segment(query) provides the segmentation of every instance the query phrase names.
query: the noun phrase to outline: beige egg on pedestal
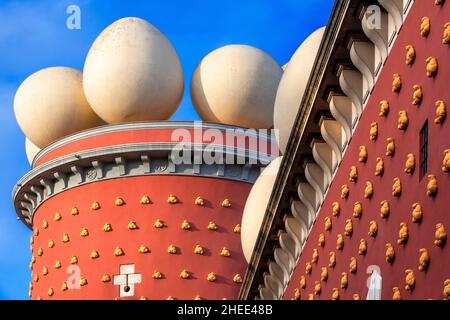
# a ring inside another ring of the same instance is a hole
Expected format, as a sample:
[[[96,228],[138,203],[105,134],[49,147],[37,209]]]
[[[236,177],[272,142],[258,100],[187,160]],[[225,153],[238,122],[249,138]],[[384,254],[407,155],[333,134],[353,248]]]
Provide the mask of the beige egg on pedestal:
[[[159,30],[144,19],[130,17],[121,19],[111,24],[97,37],[89,51],[85,63],[83,73],[83,85],[86,96],[93,109],[102,119],[109,123],[117,123],[135,121],[166,120],[176,111],[184,92],[184,82],[182,68],[177,54],[171,43]]]
[[[254,47],[246,45],[228,45],[213,51],[204,57],[197,67],[192,77],[190,90],[191,98],[197,112],[202,120],[256,129],[273,127],[273,109],[276,92],[282,73],[280,65],[269,55],[263,51]]]
[[[21,84],[16,93],[14,101],[14,112],[19,125],[29,140],[40,149],[59,139],[72,133],[97,126],[104,123],[93,111],[85,98],[82,86],[82,76],[81,72],[75,69],[66,67],[51,67],[39,71],[31,75]]]
[[[296,51],[289,61],[278,86],[274,108],[274,127],[276,130],[276,136],[281,152],[285,152],[290,134],[306,89],[308,82],[320,45],[326,27],[324,27],[317,30],[306,39]]]
[[[27,159],[31,166],[35,157],[40,151],[41,149],[39,148],[35,145],[27,138],[25,140],[25,147]]]
[[[245,205],[241,225],[241,243],[244,255],[248,263],[250,261],[265,214],[267,206],[269,202],[272,191],[280,166],[283,157],[279,157],[275,159],[265,168],[257,179],[250,192]]]

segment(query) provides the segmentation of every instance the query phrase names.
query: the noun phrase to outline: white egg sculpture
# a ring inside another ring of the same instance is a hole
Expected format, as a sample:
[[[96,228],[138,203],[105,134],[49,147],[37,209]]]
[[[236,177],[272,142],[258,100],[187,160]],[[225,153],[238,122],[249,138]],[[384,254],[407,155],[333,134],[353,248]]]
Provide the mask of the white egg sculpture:
[[[262,172],[256,181],[251,190],[245,204],[241,225],[241,243],[244,255],[248,263],[250,261],[265,214],[267,206],[269,202],[272,191],[280,166],[283,157],[278,157],[271,162]]]
[[[263,51],[254,47],[246,45],[227,45],[211,52],[202,59],[192,76],[190,89],[191,99],[201,120],[258,129],[273,127],[273,110],[276,92],[282,73],[280,65],[269,55]]]
[[[324,27],[317,30],[306,39],[296,51],[286,66],[277,91],[274,109],[274,127],[278,144],[282,153],[285,152],[292,129],[309,80],[325,29]]]
[[[85,63],[83,73],[83,85],[86,96],[94,111],[104,120],[109,123],[117,123],[135,121],[166,120],[175,112],[183,96],[184,86],[183,72],[179,58],[174,48],[168,39],[155,27],[144,19],[130,17],[118,20],[110,25],[97,37],[89,51]]]
[[[30,165],[32,165],[34,159],[41,149],[39,148],[35,145],[27,138],[25,140],[25,147],[27,159]]]
[[[72,133],[97,126],[104,123],[94,112],[89,105],[85,97],[82,86],[82,73],[76,69],[65,67],[51,67],[39,71],[31,75],[21,84],[16,93],[14,100],[14,112],[19,125],[29,140],[40,149],[59,139]]]

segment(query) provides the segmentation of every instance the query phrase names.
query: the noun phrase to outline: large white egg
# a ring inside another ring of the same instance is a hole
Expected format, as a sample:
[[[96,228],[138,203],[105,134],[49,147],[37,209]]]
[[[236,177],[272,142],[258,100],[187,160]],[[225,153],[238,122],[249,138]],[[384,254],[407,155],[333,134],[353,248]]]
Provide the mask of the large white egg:
[[[80,71],[66,67],[51,67],[39,71],[31,75],[21,84],[16,93],[14,101],[14,112],[19,125],[29,140],[33,142],[38,148],[42,148],[63,137],[78,131],[94,127],[104,123],[93,111],[85,98],[82,86],[82,75]]]
[[[324,27],[317,30],[306,39],[296,51],[286,66],[277,91],[274,109],[274,127],[276,130],[276,136],[278,144],[282,153],[285,152],[290,134],[306,89],[308,82],[320,45],[326,27]]]
[[[202,120],[257,129],[264,128],[271,128],[273,124],[273,110],[276,92],[282,73],[280,65],[269,55],[263,51],[254,47],[245,45],[228,45],[213,51],[204,57],[197,67],[192,77],[190,91],[192,101]]]
[[[35,145],[27,138],[25,140],[25,147],[27,159],[30,165],[32,165],[34,159],[41,149],[39,148]]]
[[[174,48],[167,38],[155,27],[145,20],[131,17],[121,19],[111,24],[97,37],[89,51],[85,63],[83,73],[83,85],[86,96],[90,104],[97,114],[108,123],[117,123],[133,121],[166,120],[175,112],[183,96],[184,86],[183,72],[179,58]]]
[[[280,166],[283,157],[278,157],[271,162],[262,172],[256,181],[251,190],[245,204],[241,225],[241,243],[244,255],[247,261],[249,263],[258,237],[270,198],[272,191]]]

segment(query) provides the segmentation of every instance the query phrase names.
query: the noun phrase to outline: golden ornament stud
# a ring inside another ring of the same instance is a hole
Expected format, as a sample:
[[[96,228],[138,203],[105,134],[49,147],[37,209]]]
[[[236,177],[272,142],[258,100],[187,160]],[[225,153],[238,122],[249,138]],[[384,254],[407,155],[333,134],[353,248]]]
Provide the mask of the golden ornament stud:
[[[450,149],[447,149],[443,151],[444,158],[442,162],[442,168],[441,168],[443,172],[448,173],[450,172]]]
[[[47,220],[43,220],[42,226],[44,229],[48,228],[48,224],[49,225]]]
[[[427,271],[430,263],[430,256],[428,250],[425,248],[421,248],[419,251],[419,265],[418,267],[419,271]]]
[[[36,226],[34,229],[34,236],[38,236],[39,234],[39,230]]]
[[[416,283],[414,274],[412,269],[406,269],[405,272],[405,290],[410,291],[414,290],[415,286]]]
[[[420,35],[423,37],[428,37],[428,36],[430,32],[430,21],[429,17],[425,16],[421,19],[420,30]]]
[[[436,58],[432,56],[431,56],[426,59],[426,73],[427,77],[433,78],[437,76],[438,70],[438,62]]]
[[[349,174],[349,181],[352,182],[356,182],[358,177],[358,173],[357,168],[356,166],[351,166]]]
[[[112,225],[108,223],[105,223],[102,228],[103,231],[106,232],[111,232],[112,230]]]
[[[307,274],[311,274],[312,268],[312,266],[310,262],[306,262],[305,265],[305,273]]]
[[[54,291],[53,288],[49,288],[47,292],[48,297],[49,296],[53,296],[54,295]]]
[[[444,29],[442,37],[442,43],[445,44],[450,44],[450,22],[448,22],[444,25]]]
[[[299,283],[299,285],[301,289],[305,289],[306,287],[306,280],[305,276],[302,275],[300,278]]]
[[[55,213],[54,215],[54,219],[55,221],[59,221],[63,218],[62,217],[60,213]]]
[[[351,219],[347,219],[346,222],[344,230],[345,231],[345,235],[347,236],[351,236],[353,231],[353,226],[352,221]]]
[[[309,293],[308,296],[308,300],[314,300],[314,296],[313,293]]]
[[[423,218],[423,214],[422,207],[419,202],[415,202],[412,206],[412,222],[415,223],[419,223],[421,222]]]
[[[37,251],[37,255],[40,256],[44,255],[43,254],[43,250],[40,246]]]
[[[405,222],[401,222],[400,224],[400,228],[397,241],[397,244],[402,245],[406,244],[408,240],[409,236],[408,226],[407,225]]]
[[[381,100],[379,103],[379,116],[382,117],[386,117],[388,115],[389,111],[389,102],[386,100]]]
[[[201,246],[197,244],[195,247],[194,252],[196,254],[202,255],[204,254],[204,250],[203,250],[202,246]]]
[[[313,250],[312,256],[311,263],[317,263],[319,258],[319,254],[317,249],[315,247]]]
[[[99,210],[101,207],[99,202],[95,201],[94,201],[91,206],[91,210]]]
[[[439,247],[443,247],[445,244],[447,240],[447,236],[445,228],[443,224],[442,223],[438,223],[435,227],[435,237],[434,244]]]
[[[138,226],[136,222],[135,221],[131,221],[127,224],[129,225],[127,226],[129,230],[134,230],[138,229]]]
[[[185,230],[189,230],[191,227],[190,223],[186,220],[183,220],[182,224],[181,222],[181,229]]]
[[[153,225],[153,227],[158,228],[163,228],[165,226],[163,221],[159,219],[157,219]]]
[[[376,221],[372,220],[369,223],[369,228],[368,235],[371,237],[376,237],[376,236],[378,232],[378,225]]]
[[[44,266],[42,270],[42,275],[46,276],[46,274],[47,276],[49,272],[47,267]]]
[[[322,233],[319,234],[318,242],[318,246],[323,247],[325,246],[325,235]]]
[[[367,161],[368,154],[366,146],[362,145],[359,148],[358,161],[364,163]]]
[[[350,274],[351,273],[355,274],[357,271],[357,261],[355,257],[351,257],[349,267]]]
[[[332,205],[332,212],[333,216],[339,216],[340,212],[340,206],[338,202],[333,202]]]
[[[223,200],[221,204],[222,207],[227,208],[231,207],[231,201],[227,198]]]
[[[402,84],[401,76],[399,74],[395,73],[392,78],[392,92],[397,93],[401,92]]]
[[[116,247],[114,251],[114,255],[117,256],[123,256],[125,254],[123,249],[120,247]]]
[[[88,282],[86,278],[80,278],[79,282],[80,286],[84,286],[88,284]]]
[[[39,281],[39,277],[36,273],[33,278],[34,283],[35,282],[38,282]]]
[[[155,279],[162,279],[163,277],[162,273],[158,271],[155,270],[152,275],[152,278]]]
[[[398,114],[399,115],[397,124],[397,128],[401,130],[406,130],[408,126],[409,122],[409,119],[406,111],[404,110],[400,110]]]
[[[204,206],[205,203],[203,198],[199,196],[197,198],[196,196],[195,202],[194,200],[195,205],[202,206]]]
[[[66,232],[65,234],[64,232],[63,237],[61,241],[64,243],[66,243],[70,241],[70,238],[68,234]]]
[[[367,252],[367,241],[365,239],[361,239],[360,242],[358,249],[358,254],[361,255],[365,255]]]
[[[319,295],[321,294],[321,283],[319,281],[315,281],[314,290],[314,294],[318,296]]]
[[[233,282],[236,283],[242,283],[242,278],[240,274],[235,274],[233,277]]]
[[[341,274],[341,278],[340,282],[341,286],[342,289],[346,289],[348,286],[348,274],[346,272],[342,272]]]
[[[106,274],[103,274],[101,280],[101,281],[105,283],[106,282],[110,282],[111,280],[111,279],[110,275]]]
[[[416,84],[416,85],[413,86],[413,97],[412,104],[417,106],[421,105],[423,97],[422,87],[421,86]]]
[[[217,277],[216,276],[213,272],[210,272],[207,276],[207,281],[212,282],[216,281]]]
[[[357,218],[361,218],[363,210],[362,205],[359,201],[357,201],[354,203],[353,212],[353,217]]]
[[[390,203],[386,201],[388,200],[384,200],[380,202],[380,217],[384,219],[387,219],[391,210],[389,204]]]
[[[64,281],[61,286],[61,291],[65,291],[68,290],[68,286],[66,282]]]
[[[444,286],[443,293],[444,300],[450,300],[450,279],[446,279],[444,282]]]
[[[114,201],[115,206],[122,206],[126,203],[125,202],[121,197],[116,197],[115,202]]]
[[[446,106],[444,101],[440,100],[439,100],[435,102],[435,112],[436,116],[434,120],[434,123],[437,124],[442,124],[444,121],[446,117]]]
[[[395,252],[394,248],[391,243],[386,243],[385,247],[386,249],[385,256],[386,262],[391,263],[393,263],[395,259]]]
[[[79,211],[77,207],[73,207],[71,210],[71,215],[74,216],[79,214]]]
[[[414,63],[416,56],[415,50],[413,46],[411,45],[406,45],[405,47],[406,53],[405,62],[407,65],[411,65]]]
[[[398,197],[401,195],[402,188],[401,187],[401,182],[399,178],[397,177],[396,176],[393,180],[392,193],[393,196]]]
[[[322,267],[321,272],[321,281],[322,281],[326,282],[328,279],[328,271],[326,267]]]
[[[203,299],[200,295],[196,295],[194,298],[194,300],[203,300]]]
[[[78,262],[78,258],[76,256],[72,256],[70,262],[72,264],[77,264]]]
[[[382,176],[384,173],[384,162],[382,158],[381,157],[377,157],[376,159],[375,176]]]
[[[392,300],[397,300],[395,301],[401,300],[401,294],[399,288],[400,287],[393,287],[393,293]]]
[[[30,239],[29,243],[30,241],[30,245],[33,245],[34,243],[34,237],[32,236],[31,235]]]
[[[55,245],[54,241],[53,240],[49,240],[48,242],[48,246],[49,248],[53,248]]]
[[[299,288],[295,288],[294,291],[293,297],[292,300],[300,300],[301,298],[301,292]]]
[[[339,289],[337,288],[333,288],[332,291],[332,300],[340,300]]]
[[[82,228],[81,233],[80,231],[80,236],[83,237],[87,237],[89,234],[89,232],[87,228]]]
[[[179,276],[182,279],[186,279],[190,278],[190,273],[186,270],[182,270],[182,271]]]
[[[61,262],[57,260],[56,262],[55,260],[55,262],[54,268],[56,269],[60,269],[62,265],[61,266]]]
[[[230,251],[229,250],[227,247],[223,247],[220,253],[221,256],[226,257],[230,257],[231,255]]]
[[[234,233],[238,233],[238,235],[241,231],[241,227],[240,224],[238,224],[234,227],[233,231]]]
[[[173,296],[168,296],[166,300],[175,300],[177,299]]]
[[[140,200],[140,204],[149,204],[151,203],[151,199],[146,195],[143,195]]]
[[[36,262],[36,258],[33,254],[31,258],[31,263],[35,263]]]
[[[169,245],[167,249],[167,252],[170,254],[176,254],[177,252],[177,248],[173,245]]]
[[[327,216],[326,216],[324,220],[324,230],[327,231],[331,231],[332,227],[332,222],[331,217]]]
[[[97,250],[92,250],[90,254],[90,258],[92,259],[96,259],[99,258],[99,254]]]
[[[343,199],[347,199],[349,195],[349,189],[347,185],[345,184],[341,186],[341,198]]]
[[[344,239],[342,235],[343,234],[339,234],[337,235],[336,248],[338,250],[342,250],[344,246]]]
[[[218,227],[214,222],[210,221],[208,224],[207,228],[208,230],[212,230],[213,231],[218,229]]]
[[[150,251],[148,247],[142,244],[141,244],[138,251],[140,252],[138,253],[146,254],[144,253],[149,253],[149,251]]]
[[[392,157],[395,153],[395,141],[392,137],[388,137],[386,141],[387,142],[386,147],[386,156],[388,156]]]
[[[139,300],[148,300],[146,296],[140,296]]]
[[[432,174],[429,174],[427,178],[428,178],[427,187],[427,195],[430,197],[436,197],[438,190],[438,186],[436,176]]]
[[[177,197],[171,194],[170,194],[167,200],[168,203],[171,204],[176,204],[178,201]]]

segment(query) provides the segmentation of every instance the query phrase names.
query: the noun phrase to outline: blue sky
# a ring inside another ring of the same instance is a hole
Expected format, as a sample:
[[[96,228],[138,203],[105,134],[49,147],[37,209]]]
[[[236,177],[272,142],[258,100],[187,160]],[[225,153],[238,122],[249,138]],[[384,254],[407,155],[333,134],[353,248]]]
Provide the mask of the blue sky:
[[[28,286],[31,276],[28,266],[30,258],[29,243],[31,232],[22,223],[17,221],[11,198],[11,190],[19,178],[29,170],[24,148],[24,137],[14,118],[13,101],[16,89],[27,76],[40,69],[52,66],[68,66],[82,70],[85,57],[94,39],[104,28],[117,19],[129,16],[141,17],[152,23],[166,35],[175,47],[181,60],[185,79],[185,94],[179,109],[172,119],[191,120],[198,119],[189,98],[189,80],[198,62],[210,51],[228,44],[245,44],[257,47],[272,55],[281,65],[286,63],[304,39],[313,31],[326,24],[334,1],[330,0],[185,0],[110,1],[100,0],[32,0],[12,1],[0,0],[0,135],[4,150],[0,158],[1,177],[0,182],[0,299],[27,299]],[[81,8],[81,30],[66,29],[66,7],[73,4]]]

